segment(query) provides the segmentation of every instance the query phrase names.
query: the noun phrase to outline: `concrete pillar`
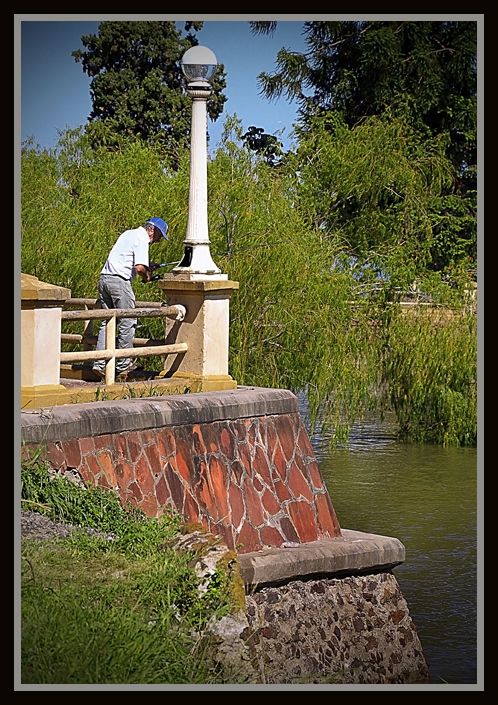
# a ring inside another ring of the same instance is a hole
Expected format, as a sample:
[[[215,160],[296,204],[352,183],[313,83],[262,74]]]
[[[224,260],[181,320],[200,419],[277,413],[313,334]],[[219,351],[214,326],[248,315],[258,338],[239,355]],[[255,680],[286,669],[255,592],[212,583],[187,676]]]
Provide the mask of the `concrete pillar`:
[[[164,291],[168,305],[181,304],[187,308],[186,318],[181,322],[167,320],[165,333],[166,344],[184,342],[188,344],[188,350],[185,354],[167,356],[161,376],[189,378],[196,382],[196,387],[201,391],[210,391],[236,388],[237,384],[229,374],[228,369],[229,337],[229,303],[232,292],[240,286],[236,281],[214,279],[194,280],[180,279],[173,274],[167,274],[157,285]]]
[[[69,289],[40,281],[37,277],[21,273],[21,382],[23,406],[36,396],[50,394],[64,388],[60,383],[61,316],[63,303],[72,296]]]

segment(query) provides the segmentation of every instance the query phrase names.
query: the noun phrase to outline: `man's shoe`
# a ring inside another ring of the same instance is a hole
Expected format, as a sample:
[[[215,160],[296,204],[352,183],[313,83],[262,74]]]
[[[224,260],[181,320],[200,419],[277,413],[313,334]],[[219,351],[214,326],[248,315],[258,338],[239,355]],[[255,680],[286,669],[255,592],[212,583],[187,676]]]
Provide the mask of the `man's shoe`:
[[[131,373],[139,368],[138,364],[134,362],[131,362],[127,367],[122,370],[118,372],[116,372],[116,376],[119,377],[126,377]]]

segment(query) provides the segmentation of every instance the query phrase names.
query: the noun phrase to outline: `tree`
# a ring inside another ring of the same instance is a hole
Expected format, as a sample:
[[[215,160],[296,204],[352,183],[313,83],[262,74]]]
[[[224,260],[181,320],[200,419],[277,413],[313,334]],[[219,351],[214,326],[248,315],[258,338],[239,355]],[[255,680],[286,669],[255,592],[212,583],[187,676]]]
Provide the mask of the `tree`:
[[[262,73],[259,78],[264,94],[271,99],[283,94],[300,101],[300,114],[305,122],[318,112],[339,111],[347,124],[353,126],[366,117],[379,114],[389,108],[403,114],[409,112],[415,127],[427,127],[432,135],[448,133],[450,140],[447,153],[463,175],[475,162],[477,42],[477,26],[475,22],[415,21],[349,21],[345,22],[307,22],[303,25],[309,52],[302,54],[282,49],[277,54],[277,70],[274,74]],[[251,22],[253,32],[271,31],[271,23]]]
[[[333,111],[339,114],[348,126],[353,128],[369,117],[387,114],[401,119],[419,133],[422,139],[436,138],[445,144],[445,153],[455,169],[454,181],[447,189],[447,216],[441,211],[441,222],[433,226],[438,246],[433,252],[432,267],[438,269],[448,266],[441,228],[448,216],[452,220],[453,239],[468,244],[461,248],[461,257],[473,256],[476,249],[476,188],[477,168],[476,135],[477,23],[468,21],[453,22],[441,21],[348,21],[344,22],[305,22],[303,28],[309,50],[305,54],[282,49],[277,53],[277,69],[273,74],[263,73],[258,77],[264,94],[270,99],[282,96],[299,101],[300,135],[312,130],[317,116],[323,116]],[[251,22],[252,31],[262,33],[272,33],[275,23]]]
[[[283,152],[282,147],[282,143],[273,135],[264,132],[264,128],[258,128],[254,126],[250,126],[247,131],[242,137],[245,144],[257,154],[260,154],[268,165],[273,166],[280,164]]]
[[[415,325],[385,301],[392,286],[404,273],[391,270],[390,280],[376,282],[382,291],[369,293],[349,267],[336,267],[344,248],[340,233],[325,236],[320,224],[313,216],[319,190],[331,164],[339,175],[338,202],[351,195],[378,219],[372,225],[376,233],[381,226],[403,225],[395,231],[410,235],[427,221],[428,196],[422,193],[423,203],[417,203],[422,190],[420,168],[427,169],[426,179],[437,195],[437,181],[444,177],[444,164],[417,141],[397,140],[397,135],[408,136],[402,125],[384,125],[375,117],[358,132],[336,126],[337,141],[323,130],[316,141],[303,146],[310,158],[309,173],[297,173],[291,162],[278,169],[270,167],[261,155],[252,155],[243,143],[241,123],[229,118],[223,139],[208,167],[210,189],[209,210],[211,250],[218,267],[240,283],[240,293],[231,304],[230,343],[230,370],[239,384],[305,390],[312,416],[331,430],[330,440],[346,440],[349,425],[367,411],[381,408],[388,393],[408,439],[474,444],[476,420],[475,317],[444,317],[444,326]],[[158,260],[176,260],[182,256],[188,216],[189,160],[185,152],[176,173],[166,173],[158,148],[139,141],[131,141],[118,150],[90,150],[76,131],[69,131],[55,152],[38,151],[26,144],[21,156],[22,223],[21,252],[22,271],[49,282],[70,288],[73,296],[94,297],[98,273],[118,233],[156,213],[167,215],[169,240]],[[385,185],[407,196],[402,203],[392,202],[392,210],[376,215],[376,204],[391,193]],[[155,319],[141,329],[141,337],[156,338],[164,334],[163,324]],[[140,282],[136,286],[137,300],[160,299],[159,292]],[[350,238],[356,229],[369,237],[370,219],[346,223]],[[362,173],[376,168],[377,192]],[[362,166],[357,156],[367,151],[369,163]],[[389,145],[382,163],[382,144],[389,139]],[[355,163],[355,173],[348,173],[348,164]],[[400,268],[407,265],[400,256]]]
[[[439,222],[442,208],[441,194],[451,182],[453,169],[439,140],[432,138],[422,140],[419,133],[398,118],[392,118],[387,115],[367,118],[354,129],[350,128],[335,114],[331,112],[324,118],[315,118],[312,129],[303,135],[296,154],[291,158],[289,166],[299,173],[297,189],[299,206],[304,218],[329,237],[334,235],[342,240],[344,252],[365,261],[381,255],[387,264],[388,253],[394,249],[402,249],[414,277],[426,267],[431,258],[434,222]]]
[[[72,55],[91,79],[92,110],[89,116],[88,131],[94,145],[114,146],[129,138],[138,138],[161,147],[170,155],[173,165],[178,166],[178,153],[189,144],[191,106],[180,64],[181,57],[188,48],[199,43],[192,32],[202,29],[202,22],[187,22],[185,26],[186,36],[182,37],[174,22],[154,22],[140,21],[118,22],[100,22],[98,34],[82,36],[81,40],[86,49],[74,51]],[[207,104],[208,115],[215,121],[221,113],[226,99],[222,92],[226,84],[223,66],[219,65],[215,75],[212,94]]]

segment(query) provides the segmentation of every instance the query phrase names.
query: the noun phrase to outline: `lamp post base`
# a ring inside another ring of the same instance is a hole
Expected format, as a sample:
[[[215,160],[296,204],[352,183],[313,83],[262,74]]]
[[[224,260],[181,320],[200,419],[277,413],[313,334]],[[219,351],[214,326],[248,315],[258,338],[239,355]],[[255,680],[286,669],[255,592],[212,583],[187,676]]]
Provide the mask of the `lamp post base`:
[[[196,275],[195,277],[187,277],[196,279],[205,278],[228,279],[228,275],[224,275],[214,262],[211,256],[209,246],[209,241],[186,241],[184,255],[179,264],[170,272],[175,275],[179,274]]]
[[[177,268],[176,268],[169,273],[171,279],[178,281],[218,281],[228,281],[228,274],[219,273],[207,274],[206,273],[193,271],[189,268]]]

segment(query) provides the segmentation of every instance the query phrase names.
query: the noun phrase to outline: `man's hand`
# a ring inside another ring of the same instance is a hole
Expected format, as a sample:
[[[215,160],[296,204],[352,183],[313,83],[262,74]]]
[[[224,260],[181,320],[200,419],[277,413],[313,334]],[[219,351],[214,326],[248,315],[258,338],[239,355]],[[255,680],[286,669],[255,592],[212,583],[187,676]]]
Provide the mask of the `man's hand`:
[[[136,272],[141,278],[144,283],[146,283],[150,282],[152,278],[152,274],[151,273],[150,268],[142,264],[137,264],[135,267]]]

